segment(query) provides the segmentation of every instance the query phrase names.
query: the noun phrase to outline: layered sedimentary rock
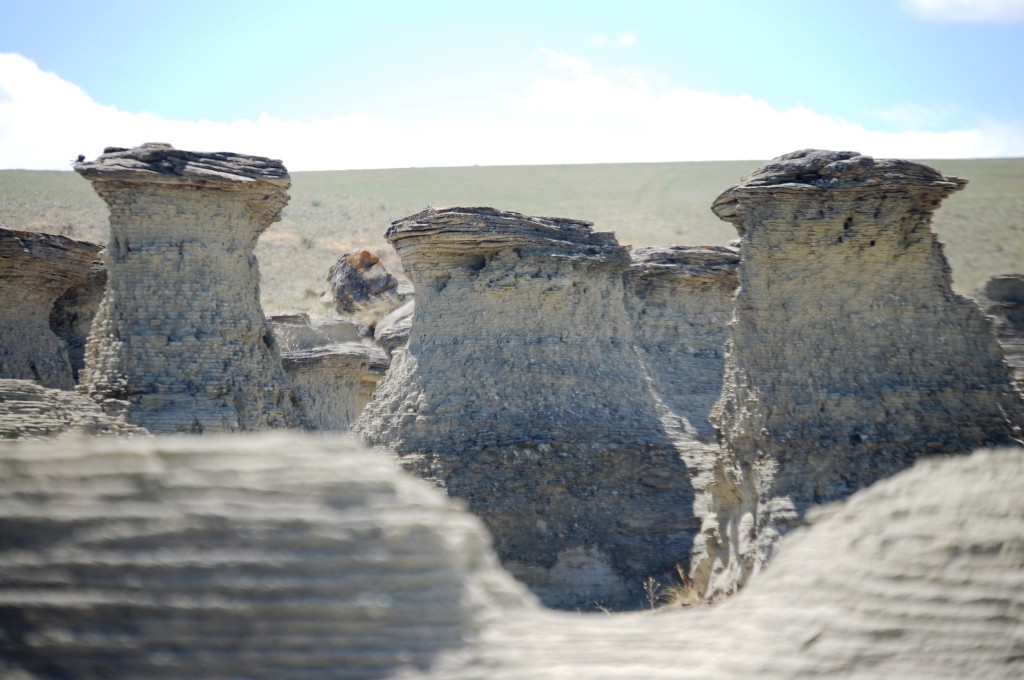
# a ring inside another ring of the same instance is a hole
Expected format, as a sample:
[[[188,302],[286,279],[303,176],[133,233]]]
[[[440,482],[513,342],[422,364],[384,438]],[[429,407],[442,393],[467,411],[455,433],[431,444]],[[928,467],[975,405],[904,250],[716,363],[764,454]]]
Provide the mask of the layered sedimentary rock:
[[[465,648],[494,612],[510,613],[533,602],[528,593],[498,568],[481,523],[420,481],[399,473],[392,461],[357,449],[350,441],[276,433],[259,436],[72,441],[46,447],[8,444],[0,448],[0,676],[26,678],[244,678],[388,678],[402,667],[426,669],[443,650]]]
[[[343,440],[277,433],[264,437],[66,441],[57,446],[0,444],[0,675],[21,680],[245,677],[260,680],[403,677],[500,680],[527,678],[792,678],[796,677],[1019,678],[1024,671],[1021,624],[1024,590],[1024,451],[1010,449],[928,460],[811,517],[810,526],[789,535],[777,560],[739,595],[717,606],[610,615],[542,611],[498,566],[478,521],[376,454],[359,451]]]
[[[360,307],[376,299],[385,298],[397,302],[397,294],[398,280],[387,271],[377,256],[365,250],[357,250],[342,256],[329,270],[327,278],[330,288],[330,292],[336,311],[344,313],[356,311]]]
[[[965,452],[981,446],[1012,442],[1021,435],[1022,403],[987,320],[972,301],[952,293],[949,266],[930,227],[932,213],[946,196],[967,184],[924,165],[900,160],[877,160],[854,153],[807,150],[781,156],[722,194],[712,205],[717,216],[734,224],[742,237],[742,263],[722,398],[711,418],[736,464],[720,468],[702,549],[709,556],[698,574],[728,591],[771,556],[780,535],[799,521],[808,507],[842,498],[913,463],[919,456]]]
[[[340,343],[282,353],[282,361],[291,385],[306,417],[305,428],[316,430],[348,431],[371,398],[378,383],[384,375],[390,363],[386,354],[380,349],[358,343]]]
[[[680,427],[692,436],[707,441],[714,440],[714,432],[708,420],[711,411],[721,394],[728,326],[733,314],[733,298],[737,285],[738,250],[732,247],[710,246],[639,247],[634,253],[626,279],[627,305],[644,362],[658,394],[672,413],[680,419]]]
[[[415,300],[410,300],[383,317],[375,326],[374,333],[374,339],[389,356],[395,351],[407,343],[415,312]]]
[[[338,343],[360,342],[361,338],[357,325],[352,321],[334,319],[324,320],[312,320],[304,313],[298,314],[278,315],[267,318],[281,352],[306,350]]]
[[[146,435],[145,429],[126,424],[122,419],[108,415],[93,401],[87,397],[68,391],[43,387],[33,381],[26,380],[0,379],[0,440],[43,440],[66,434],[83,435]]]
[[[466,501],[489,525],[504,564],[552,606],[591,608],[595,601],[614,607],[636,606],[643,600],[642,583],[646,576],[668,574],[687,559],[696,527],[690,473],[660,420],[658,402],[647,383],[624,304],[623,278],[631,259],[611,234],[592,231],[589,223],[566,219],[533,217],[486,208],[448,208],[426,211],[393,223],[387,234],[416,290],[416,316],[405,351],[398,354],[355,428],[368,442],[395,450],[406,465]]]
[[[86,348],[86,366],[80,375],[81,388],[99,402],[122,401],[128,420],[156,432],[216,432],[296,425],[301,421],[286,382],[279,355],[259,303],[259,273],[253,250],[257,237],[277,218],[288,199],[289,176],[280,161],[229,153],[199,153],[177,150],[165,144],[148,144],[132,149],[109,149],[95,161],[75,164],[75,170],[89,181],[110,209],[110,239],[105,256],[108,273],[107,287]]]
[[[50,316],[55,303],[69,288],[86,282],[90,273],[90,268],[100,249],[98,245],[49,234],[17,231],[0,227],[0,312],[0,378],[35,380],[43,386],[67,390],[74,389],[74,377],[66,345],[50,328]]]
[[[1020,384],[1024,384],[1024,274],[1004,274],[994,276],[985,282],[977,297],[985,313],[992,319],[997,339],[1002,347],[1007,360],[1014,371],[1015,380]]]
[[[105,291],[107,277],[106,268],[102,260],[95,260],[91,266],[86,280],[69,288],[62,296],[55,301],[49,317],[49,324],[52,330],[66,345],[73,376],[76,383],[79,375],[84,366],[85,347],[93,320],[98,310]]]

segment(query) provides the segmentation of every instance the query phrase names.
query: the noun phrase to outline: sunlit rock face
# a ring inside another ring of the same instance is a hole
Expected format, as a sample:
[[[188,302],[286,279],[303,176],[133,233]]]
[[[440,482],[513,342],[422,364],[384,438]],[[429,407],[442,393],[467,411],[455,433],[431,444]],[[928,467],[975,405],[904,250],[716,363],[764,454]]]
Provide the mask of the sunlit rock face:
[[[66,435],[80,436],[85,435],[147,435],[146,431],[142,428],[125,423],[123,419],[106,413],[93,401],[87,397],[70,391],[43,387],[35,381],[10,379],[0,379],[0,440],[45,440]]]
[[[282,353],[282,362],[290,383],[306,417],[305,428],[320,431],[348,431],[371,398],[376,387],[388,368],[389,359],[382,349],[358,343],[338,343]]]
[[[259,272],[253,251],[258,236],[277,218],[288,199],[289,176],[280,161],[231,153],[199,153],[177,150],[165,144],[148,144],[132,149],[109,149],[95,161],[76,164],[74,169],[88,180],[110,208],[110,239],[105,256],[108,273],[107,287],[86,348],[86,365],[80,376],[82,390],[110,408],[120,406],[129,421],[155,432],[216,432],[296,426],[301,418],[287,387],[278,352],[259,303]]]
[[[74,373],[69,358],[67,343],[56,335],[50,325],[50,316],[56,301],[74,286],[84,284],[89,277],[92,264],[100,249],[98,245],[51,234],[17,231],[0,227],[0,352],[0,378],[33,380],[46,387],[68,390],[74,389]]]
[[[950,268],[930,227],[932,213],[946,196],[967,184],[963,179],[943,176],[928,166],[901,160],[878,160],[852,152],[805,150],[779,157],[722,194],[713,204],[714,213],[735,225],[741,237],[742,262],[722,397],[711,418],[734,461],[718,470],[720,484],[714,489],[703,578],[721,578],[720,588],[729,590],[770,557],[781,535],[798,523],[809,506],[836,500],[911,465],[920,456],[966,452],[977,447],[1011,442],[1021,434],[1022,403],[988,322],[973,302],[951,291]]]
[[[694,514],[694,491],[687,465],[662,423],[659,402],[648,382],[625,306],[624,276],[630,264],[629,252],[609,233],[594,232],[588,223],[567,219],[532,217],[486,208],[451,208],[425,211],[394,223],[388,234],[416,291],[416,317],[405,349],[395,352],[391,367],[355,428],[370,443],[395,450],[405,465],[463,500],[488,523],[503,563],[551,606],[592,609],[596,603],[614,607],[635,607],[643,601],[642,583],[649,574],[665,577],[687,561],[699,523]]]
[[[667,407],[679,420],[679,427],[691,436],[704,441],[714,441],[714,431],[707,417],[721,394],[728,326],[733,314],[733,300],[738,282],[739,253],[735,248],[723,246],[670,246],[637,248],[626,278],[627,307],[646,366],[657,393]]]

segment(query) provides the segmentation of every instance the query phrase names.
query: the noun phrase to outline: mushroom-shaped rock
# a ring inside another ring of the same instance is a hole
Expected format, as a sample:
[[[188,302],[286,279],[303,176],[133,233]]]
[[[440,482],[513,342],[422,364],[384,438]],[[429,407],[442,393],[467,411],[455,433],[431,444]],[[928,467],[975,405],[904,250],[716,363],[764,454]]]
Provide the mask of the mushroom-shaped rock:
[[[143,435],[147,432],[142,428],[127,424],[122,419],[108,415],[91,399],[73,392],[42,387],[37,382],[26,380],[0,379],[0,440],[43,440],[66,434],[85,435]]]
[[[344,313],[356,311],[359,307],[381,297],[386,297],[398,302],[397,294],[398,280],[386,270],[379,257],[365,250],[357,250],[342,256],[329,270],[327,278],[336,311]]]
[[[132,149],[109,149],[95,161],[75,164],[75,170],[89,181],[110,208],[110,239],[105,256],[108,273],[107,289],[86,348],[86,365],[80,376],[81,389],[101,402],[114,398],[125,403],[127,420],[157,432],[217,432],[297,425],[301,418],[288,391],[278,352],[259,303],[259,273],[253,250],[258,236],[277,218],[288,199],[289,176],[280,161],[231,153],[200,153],[177,150],[165,144],[148,144]]]
[[[671,411],[681,419],[680,426],[695,437],[707,441],[713,440],[714,432],[707,418],[721,394],[728,326],[733,314],[733,302],[738,280],[739,252],[736,248],[719,246],[639,247],[634,253],[626,278],[627,306],[646,365],[657,392]]]
[[[451,495],[464,499],[491,529],[502,562],[551,606],[590,609],[596,601],[610,607],[634,607],[643,602],[643,578],[674,573],[675,565],[686,562],[699,521],[694,517],[694,492],[688,468],[660,420],[658,401],[647,381],[625,308],[623,277],[630,264],[628,251],[609,233],[593,232],[589,223],[566,219],[529,216],[487,208],[447,208],[425,211],[393,223],[387,234],[416,290],[416,317],[405,350],[394,355],[393,363],[354,429],[369,442],[394,450],[408,467],[444,486]]]
[[[403,669],[427,669],[441,652],[465,650],[493,614],[508,615],[533,603],[533,598],[498,567],[481,523],[423,482],[401,473],[390,459],[358,449],[351,440],[315,438],[290,432],[258,436],[68,440],[52,446],[4,444],[0,453],[0,677],[137,679],[240,678],[279,680],[318,678],[386,678]]]
[[[1024,274],[1003,274],[990,277],[976,296],[984,311],[993,321],[997,338],[1004,351],[1007,361],[1014,370],[1015,379],[1019,385],[1024,385]]]
[[[734,459],[732,469],[722,468],[708,531],[709,572],[722,576],[721,587],[729,590],[770,557],[780,535],[798,523],[809,506],[839,499],[911,465],[921,455],[968,452],[980,446],[1014,442],[1021,434],[1024,408],[988,321],[973,302],[952,292],[950,268],[930,227],[932,212],[947,195],[964,187],[965,180],[944,176],[928,166],[902,160],[878,160],[851,152],[807,150],[782,156],[729,189],[714,202],[714,213],[735,225],[742,238],[742,264],[721,400],[711,418]]]
[[[376,387],[390,365],[387,355],[380,349],[358,343],[341,343],[282,353],[282,361],[292,387],[307,418],[307,427],[313,430],[348,431],[371,398]]]
[[[0,378],[35,380],[43,386],[66,390],[74,389],[74,376],[65,342],[56,335],[50,325],[50,316],[56,301],[72,287],[86,282],[101,246],[51,234],[17,231],[0,227],[0,313]]]

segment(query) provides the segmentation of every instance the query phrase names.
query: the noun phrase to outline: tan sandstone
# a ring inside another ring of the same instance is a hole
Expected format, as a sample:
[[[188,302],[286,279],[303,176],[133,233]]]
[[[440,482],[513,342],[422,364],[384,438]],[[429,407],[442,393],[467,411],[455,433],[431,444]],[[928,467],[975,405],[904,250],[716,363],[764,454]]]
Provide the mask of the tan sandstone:
[[[108,272],[107,289],[86,348],[86,365],[80,376],[82,390],[102,403],[123,402],[127,419],[154,432],[218,432],[296,426],[302,418],[287,387],[278,352],[259,303],[259,273],[253,250],[259,235],[277,219],[288,198],[289,175],[280,161],[231,153],[200,153],[177,150],[165,144],[148,144],[132,149],[109,148],[95,161],[75,164],[75,170],[89,181],[110,209],[110,240],[105,255]]]
[[[0,379],[0,440],[44,440],[64,435],[147,435],[144,429],[125,423],[122,419],[108,415],[91,399],[73,392],[43,387],[34,381],[26,380]]]
[[[50,321],[55,302],[71,288],[86,282],[92,265],[100,249],[98,245],[51,234],[17,231],[0,227],[0,312],[0,378],[34,380],[46,387],[70,390],[74,388],[74,373],[69,359],[67,343],[54,333]]]
[[[714,590],[731,590],[771,557],[782,534],[800,522],[807,508],[839,499],[911,465],[920,456],[968,452],[980,446],[1011,443],[1021,436],[1024,408],[988,321],[973,302],[952,292],[950,268],[930,227],[932,213],[946,196],[967,184],[963,179],[946,177],[926,165],[900,160],[878,160],[852,152],[805,150],[781,156],[720,195],[712,208],[719,217],[734,224],[742,239],[742,265],[721,398],[712,419],[730,456],[720,465],[700,550],[707,555],[696,575]]]

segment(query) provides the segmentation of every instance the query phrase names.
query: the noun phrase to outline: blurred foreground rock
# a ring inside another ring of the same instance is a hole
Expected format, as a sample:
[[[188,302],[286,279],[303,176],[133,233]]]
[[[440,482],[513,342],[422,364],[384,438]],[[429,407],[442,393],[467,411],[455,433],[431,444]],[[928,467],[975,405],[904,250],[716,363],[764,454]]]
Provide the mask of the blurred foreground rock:
[[[233,437],[65,440],[46,445],[0,443],[0,676],[17,680],[235,678],[278,680],[405,677],[467,679],[900,677],[905,678],[1018,678],[1024,670],[1024,495],[1024,453],[1019,449],[981,451],[971,456],[928,460],[811,517],[811,526],[788,535],[772,568],[757,575],[745,591],[718,606],[611,615],[546,612],[498,566],[479,521],[377,453],[360,451],[347,439],[276,433]]]

